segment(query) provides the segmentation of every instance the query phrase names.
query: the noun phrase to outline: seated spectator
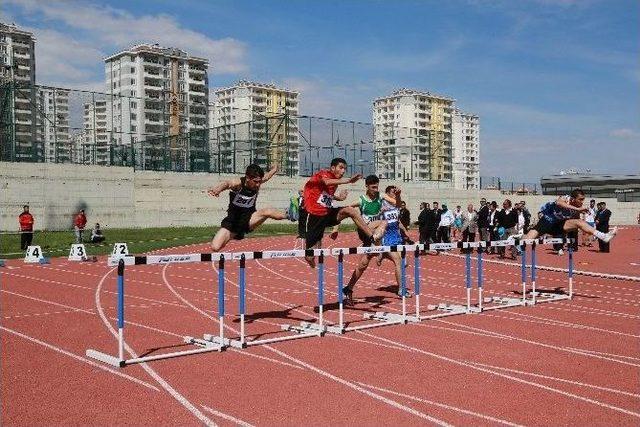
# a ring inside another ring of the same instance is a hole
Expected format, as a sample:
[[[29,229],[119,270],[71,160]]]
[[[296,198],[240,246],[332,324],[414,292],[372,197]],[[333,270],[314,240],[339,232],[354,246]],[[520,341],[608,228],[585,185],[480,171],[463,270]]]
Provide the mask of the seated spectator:
[[[96,223],[94,228],[91,231],[91,242],[94,243],[98,243],[102,242],[106,239],[105,238],[100,227],[100,223]]]

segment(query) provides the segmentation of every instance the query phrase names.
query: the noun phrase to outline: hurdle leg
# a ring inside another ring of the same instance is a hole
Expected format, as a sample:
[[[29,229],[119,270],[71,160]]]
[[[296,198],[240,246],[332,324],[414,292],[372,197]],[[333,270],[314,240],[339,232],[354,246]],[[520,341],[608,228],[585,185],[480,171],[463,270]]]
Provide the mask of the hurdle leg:
[[[406,284],[406,251],[403,247],[401,254],[401,289],[400,289],[402,296],[402,323],[406,323],[407,319],[406,300],[406,291],[407,293]]]
[[[465,284],[466,288],[467,306],[467,312],[471,312],[471,255],[468,251],[465,255]]]
[[[479,312],[483,312],[483,273],[482,256],[482,252],[480,249],[477,254],[477,275],[478,297],[478,308]]]
[[[420,250],[418,244],[415,249],[414,258],[414,283],[415,299],[416,297],[415,304],[415,315],[416,321],[419,321],[420,315]]]
[[[246,348],[245,333],[245,277],[246,259],[243,253],[240,260],[239,277],[239,304],[240,326],[240,335],[238,344],[240,348]]]
[[[338,275],[337,279],[338,285],[338,293],[339,315],[339,329],[342,330],[344,329],[344,324],[343,301],[343,271],[344,267],[343,264],[344,256],[341,250],[338,257]]]
[[[573,299],[573,269],[574,265],[573,258],[573,250],[571,245],[570,243],[568,250],[568,275],[569,295],[569,299]]]
[[[536,243],[534,242],[531,249],[531,270],[532,292],[532,297],[531,304],[534,305],[536,304],[537,293],[536,290]]]
[[[319,256],[318,269],[318,296],[319,318],[319,327],[322,334],[324,328],[323,321],[323,310],[324,288],[324,255],[322,252]]]
[[[525,305],[526,303],[526,284],[527,280],[526,271],[526,247],[522,245],[521,264],[521,270],[522,292],[522,304]]]

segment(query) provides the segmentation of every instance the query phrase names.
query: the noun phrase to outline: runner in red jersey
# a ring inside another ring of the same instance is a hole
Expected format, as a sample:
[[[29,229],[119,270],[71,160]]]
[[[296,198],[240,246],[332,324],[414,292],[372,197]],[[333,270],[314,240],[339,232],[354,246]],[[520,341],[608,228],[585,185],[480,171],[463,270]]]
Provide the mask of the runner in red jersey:
[[[363,176],[357,174],[349,178],[343,178],[347,167],[346,160],[339,158],[334,158],[329,169],[319,171],[309,179],[305,185],[303,195],[305,209],[308,213],[306,231],[306,249],[320,248],[325,229],[338,224],[349,216],[371,243],[381,237],[374,237],[371,230],[362,217],[357,209],[351,206],[339,207],[332,207],[333,200],[341,201],[346,199],[347,191],[343,190],[336,195],[336,190],[339,185],[354,183]],[[311,267],[315,267],[315,260],[313,256],[307,256],[306,261]]]

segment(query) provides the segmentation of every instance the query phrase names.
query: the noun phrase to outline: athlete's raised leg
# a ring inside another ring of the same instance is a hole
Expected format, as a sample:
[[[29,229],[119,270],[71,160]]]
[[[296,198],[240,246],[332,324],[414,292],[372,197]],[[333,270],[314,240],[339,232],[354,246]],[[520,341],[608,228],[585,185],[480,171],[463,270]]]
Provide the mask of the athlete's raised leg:
[[[221,227],[216,233],[214,237],[211,242],[211,245],[213,252],[218,252],[223,249],[234,236],[228,229]]]
[[[254,230],[268,219],[281,220],[290,218],[286,211],[280,210],[273,208],[264,208],[258,210],[252,214],[249,223],[249,227],[250,231]]]

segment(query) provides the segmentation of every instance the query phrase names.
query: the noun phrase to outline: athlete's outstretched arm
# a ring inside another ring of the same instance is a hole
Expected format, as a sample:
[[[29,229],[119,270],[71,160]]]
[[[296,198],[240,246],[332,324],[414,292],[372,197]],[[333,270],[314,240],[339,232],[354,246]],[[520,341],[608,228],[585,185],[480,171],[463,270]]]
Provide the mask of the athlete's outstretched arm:
[[[235,178],[233,179],[224,181],[207,190],[207,193],[211,196],[218,197],[223,191],[228,190],[233,188],[237,188],[241,186],[241,182],[240,178]]]
[[[362,174],[356,174],[349,178],[332,179],[330,178],[321,178],[321,179],[325,185],[329,186],[338,185],[348,184],[357,182],[358,180],[362,178]]]
[[[271,170],[270,170],[266,173],[262,179],[262,183],[264,183],[268,181],[276,174],[278,170],[278,166],[276,165],[274,165]]]

